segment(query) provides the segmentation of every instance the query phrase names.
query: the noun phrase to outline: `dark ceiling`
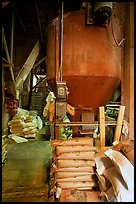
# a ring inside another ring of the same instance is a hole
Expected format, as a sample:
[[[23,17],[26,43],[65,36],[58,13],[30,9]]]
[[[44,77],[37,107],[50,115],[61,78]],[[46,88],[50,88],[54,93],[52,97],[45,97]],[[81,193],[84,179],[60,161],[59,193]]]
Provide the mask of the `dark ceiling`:
[[[62,9],[62,1],[56,0],[51,0],[23,1],[19,1],[15,0],[13,1],[2,1],[2,27],[3,27],[9,53],[10,53],[11,41],[11,28],[13,27],[12,20],[12,15],[14,10],[14,23],[13,46],[13,67],[12,67],[15,79],[22,68],[25,62],[32,50],[38,40],[39,40],[41,44],[41,48],[40,53],[37,59],[37,61],[46,56],[47,39],[47,35],[49,22],[59,15],[61,15]],[[82,1],[74,1],[70,0],[64,2],[63,14],[64,13],[75,10],[80,10],[81,4],[82,6]],[[12,81],[10,72],[8,68],[4,69],[5,73],[5,81]],[[7,59],[6,53],[4,48],[2,48],[2,63],[4,64]],[[46,69],[46,63],[45,60],[41,65],[45,71]],[[6,86],[12,87],[12,84],[8,86],[8,82]]]
[[[14,37],[13,42],[14,40],[13,51],[13,63],[14,65],[13,70],[15,77],[15,79],[22,67],[32,50],[37,41],[39,40],[41,44],[41,48],[40,53],[37,59],[37,61],[46,56],[47,39],[48,29],[49,22],[59,15],[61,15],[62,9],[62,1],[58,0],[51,0],[23,1],[19,1],[16,0],[12,1],[2,1],[2,25],[4,29],[4,33],[6,38],[7,44],[9,51],[10,51],[12,20],[12,14],[14,10]],[[74,10],[79,10],[82,6],[83,1],[68,0],[64,2],[63,14]],[[115,10],[114,15],[122,20],[122,6],[121,2],[115,4],[117,5]],[[8,78],[5,80],[11,80],[11,75],[8,69],[4,69]],[[4,49],[2,49],[2,59],[7,59]],[[43,67],[46,69],[46,62],[44,61]],[[6,61],[4,60],[2,63]]]
[[[14,16],[15,21],[14,26],[14,32],[15,36],[18,35],[23,35],[36,37],[40,37],[40,40],[43,41],[46,48],[46,42],[47,30],[49,22],[53,19],[60,14],[61,14],[62,2],[58,0],[54,1],[52,0],[48,0],[42,1],[44,0],[32,1],[19,1],[15,0],[17,1],[12,1],[7,4],[3,3],[2,16],[2,24],[4,28],[6,37],[10,36],[11,28],[11,23],[12,11],[14,8],[15,18]],[[65,1],[64,4],[64,13],[70,11],[75,10],[79,10],[81,5],[81,1]]]

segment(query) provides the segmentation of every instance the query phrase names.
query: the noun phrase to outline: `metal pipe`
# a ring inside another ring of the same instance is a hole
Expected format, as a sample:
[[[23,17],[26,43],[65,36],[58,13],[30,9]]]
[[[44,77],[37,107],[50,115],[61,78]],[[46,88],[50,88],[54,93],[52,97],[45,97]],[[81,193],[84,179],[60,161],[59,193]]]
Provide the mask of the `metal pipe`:
[[[28,106],[30,111],[31,100],[32,90],[33,83],[33,79],[34,69],[32,67],[31,71],[30,82],[30,86],[29,99]]]
[[[6,53],[7,59],[9,63],[10,64],[11,64],[10,57],[8,49],[6,40],[4,32],[4,28],[2,26],[2,28],[3,42],[5,51]],[[10,66],[11,77],[12,77],[13,83],[15,86],[15,81],[14,74],[12,68],[12,66]]]
[[[62,64],[63,50],[63,14],[64,6],[64,2],[62,2],[62,9],[61,22],[61,37],[60,44],[61,42],[60,49],[60,63],[59,76],[59,80],[62,81]]]
[[[38,21],[40,31],[41,43],[43,47],[43,41],[44,43],[43,39],[43,36],[42,31],[40,19],[39,12],[36,0],[35,3],[36,10]]]
[[[61,122],[63,123],[56,123],[55,125],[56,127],[61,126],[99,126],[99,123],[98,122],[90,123],[75,122],[71,122],[67,123]],[[105,126],[110,125],[116,125],[117,123],[116,122],[108,121],[106,122],[105,120]]]
[[[11,27],[11,38],[10,51],[10,63],[13,64],[13,50],[14,36],[14,9],[12,10],[12,14]]]

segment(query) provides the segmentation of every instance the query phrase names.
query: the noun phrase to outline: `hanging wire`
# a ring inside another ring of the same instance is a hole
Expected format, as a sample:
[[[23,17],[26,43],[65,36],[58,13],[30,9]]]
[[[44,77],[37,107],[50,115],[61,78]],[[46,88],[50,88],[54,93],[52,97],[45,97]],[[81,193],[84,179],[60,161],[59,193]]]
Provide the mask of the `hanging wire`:
[[[59,74],[59,80],[62,81],[62,64],[63,50],[63,14],[64,6],[64,2],[62,2],[62,6],[61,19],[61,39],[60,44],[61,42],[60,49],[60,61]]]
[[[111,25],[110,23],[111,27],[110,25],[112,36],[115,42],[115,44],[112,44],[109,38],[109,35],[107,27],[106,26],[107,35],[108,33],[108,38],[110,42],[110,43],[112,46],[113,47],[117,47],[121,46],[124,40],[126,40],[126,38],[122,38],[119,43],[117,40],[114,32],[113,19],[115,20],[114,15],[115,17],[115,4],[113,4],[113,11],[111,17]],[[121,26],[121,22],[120,21],[122,20],[118,21],[116,19],[116,23],[117,21]],[[123,17],[123,8],[121,12],[121,13]],[[123,26],[123,23],[122,24]]]

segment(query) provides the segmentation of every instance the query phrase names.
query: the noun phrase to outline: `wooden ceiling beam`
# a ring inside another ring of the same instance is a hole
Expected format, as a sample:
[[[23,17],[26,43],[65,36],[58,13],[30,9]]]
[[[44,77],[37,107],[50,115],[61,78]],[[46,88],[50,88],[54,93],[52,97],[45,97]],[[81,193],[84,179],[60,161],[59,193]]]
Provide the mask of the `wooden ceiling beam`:
[[[39,54],[40,49],[40,45],[39,41],[38,41],[31,52],[23,66],[20,71],[16,78],[16,89],[19,89],[20,90],[23,84],[31,70],[32,69],[35,62]]]

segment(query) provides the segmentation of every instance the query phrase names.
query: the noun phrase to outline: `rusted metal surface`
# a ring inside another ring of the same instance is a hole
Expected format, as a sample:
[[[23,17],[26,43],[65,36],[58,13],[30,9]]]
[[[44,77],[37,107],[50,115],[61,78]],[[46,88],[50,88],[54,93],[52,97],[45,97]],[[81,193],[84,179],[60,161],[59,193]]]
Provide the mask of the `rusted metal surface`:
[[[85,108],[89,108],[96,109],[100,106],[106,104],[110,99],[120,82],[121,76],[121,51],[120,47],[112,47],[107,36],[107,31],[105,27],[87,26],[85,24],[85,10],[80,10],[82,11],[71,12],[64,15],[63,57],[62,62],[63,75],[62,78],[67,84],[69,92],[68,101],[71,105],[76,107],[80,105]],[[55,45],[59,45],[59,41],[60,29],[57,17],[49,26],[48,44],[47,57],[48,55],[47,66],[47,78],[50,85],[54,88],[55,86],[55,78],[58,78],[58,67],[59,63],[55,63],[58,61],[59,46],[56,47]]]

